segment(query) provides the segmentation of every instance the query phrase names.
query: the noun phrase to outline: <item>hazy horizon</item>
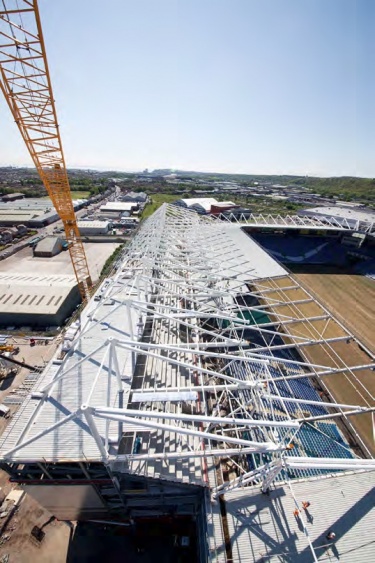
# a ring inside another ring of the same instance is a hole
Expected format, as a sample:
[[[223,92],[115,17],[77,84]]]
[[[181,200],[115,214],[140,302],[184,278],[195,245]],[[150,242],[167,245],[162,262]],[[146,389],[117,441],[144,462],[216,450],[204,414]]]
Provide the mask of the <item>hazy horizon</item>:
[[[167,170],[171,172],[177,172],[201,174],[208,174],[212,175],[219,174],[233,176],[237,175],[254,176],[292,176],[300,178],[300,177],[323,178],[346,178],[350,177],[368,179],[372,179],[372,176],[359,176],[345,175],[337,176],[333,175],[329,176],[319,176],[311,174],[310,175],[293,173],[284,174],[268,173],[235,172],[222,172],[215,170],[192,170],[176,169],[165,166],[161,166],[151,169],[146,167],[142,169],[135,170],[105,167],[91,166],[68,166],[67,170],[97,171],[100,172],[116,172],[132,174],[142,174],[148,168],[148,173],[152,173],[157,170]],[[36,171],[34,166],[27,164],[24,165],[0,164],[0,168],[25,168]]]
[[[68,168],[91,168],[129,171],[164,168],[233,174],[333,177],[375,177],[375,79],[373,54],[375,50],[375,2],[368,0],[315,0],[311,2],[296,0],[191,0],[184,2],[176,0],[143,1],[112,0],[106,8],[97,0],[38,1],[65,157]],[[0,164],[22,165],[31,161],[4,99],[0,95]]]

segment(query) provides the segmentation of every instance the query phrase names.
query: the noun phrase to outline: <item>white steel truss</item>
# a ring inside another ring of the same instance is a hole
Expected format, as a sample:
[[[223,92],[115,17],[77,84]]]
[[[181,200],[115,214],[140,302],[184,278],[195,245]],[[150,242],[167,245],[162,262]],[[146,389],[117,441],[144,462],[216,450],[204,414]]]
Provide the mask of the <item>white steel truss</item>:
[[[238,223],[251,226],[264,226],[293,229],[294,228],[308,228],[341,231],[348,231],[347,230],[365,233],[373,233],[375,229],[375,225],[373,221],[349,220],[344,217],[339,218],[326,216],[319,214],[315,215],[311,213],[308,215],[291,215],[255,214],[236,214],[227,212],[227,213],[218,215],[218,219],[225,221]]]
[[[267,297],[274,290],[256,278],[245,248],[238,247],[229,236],[234,227],[171,205],[164,205],[140,228],[122,257],[121,264],[113,278],[105,281],[84,312],[75,339],[63,361],[53,360],[0,443],[0,458],[6,462],[99,460],[117,470],[178,480],[183,474],[189,482],[210,486],[214,497],[251,483],[259,484],[264,491],[282,474],[309,475],[321,471],[375,469],[370,450],[352,427],[367,460],[353,453],[333,421],[340,419],[350,426],[350,417],[375,411],[373,399],[357,378],[361,371],[375,368],[375,362],[334,367],[310,362],[299,351],[307,346],[325,345],[329,350],[336,341],[355,339],[341,324],[342,336],[325,338],[323,329],[308,336],[287,332],[298,323],[333,322],[330,312],[301,319],[275,313],[284,301]],[[347,404],[321,398],[312,383],[334,375],[349,373],[353,376],[363,399],[359,404]],[[333,445],[327,456],[305,444],[316,433]],[[221,474],[220,485],[208,473],[215,464]],[[295,393],[295,383],[306,386],[306,397]],[[267,314],[268,319],[259,324],[256,320],[258,314]],[[295,281],[290,282],[283,290],[295,289]],[[290,299],[290,305],[303,301]]]

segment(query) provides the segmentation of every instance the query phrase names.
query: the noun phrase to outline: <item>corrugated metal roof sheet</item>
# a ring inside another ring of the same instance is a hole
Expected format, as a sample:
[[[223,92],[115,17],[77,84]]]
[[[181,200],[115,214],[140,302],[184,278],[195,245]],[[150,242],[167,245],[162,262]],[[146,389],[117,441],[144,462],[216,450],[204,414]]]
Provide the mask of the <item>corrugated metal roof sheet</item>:
[[[59,310],[77,283],[75,276],[67,275],[49,275],[21,274],[8,272],[0,275],[0,306],[1,314],[21,314],[25,313],[32,314],[53,314]]]
[[[91,302],[85,314],[92,314],[96,320],[88,321],[87,332],[61,367],[51,362],[37,383],[34,391],[42,389],[55,377],[59,369],[67,370],[71,367],[76,366],[73,370],[52,387],[47,398],[43,400],[28,397],[5,433],[1,436],[0,447],[2,454],[16,446],[21,436],[26,440],[31,438],[75,411],[87,400],[95,378],[104,356],[105,350],[100,350],[83,363],[79,362],[98,348],[110,337],[117,337],[120,331],[126,337],[130,337],[129,321],[123,307],[117,308]],[[83,417],[79,416],[14,453],[14,459],[30,460],[41,459],[55,461],[88,459],[101,460],[101,455]],[[103,370],[93,390],[91,404],[99,405],[118,406],[118,391],[115,374],[109,375],[108,355],[103,364]],[[131,357],[127,350],[117,349],[117,355],[120,371],[123,376],[132,376]],[[109,435],[113,437],[118,434],[118,424],[112,421],[109,425]],[[99,433],[105,436],[106,420],[96,420]],[[133,310],[131,316],[134,331],[138,318]],[[124,383],[125,390],[128,385]]]
[[[356,473],[320,478],[291,483],[298,502],[309,501],[311,505],[306,512],[301,509],[309,535],[319,561],[341,561],[345,563],[362,563],[375,561],[375,543],[374,539],[375,521],[375,472]],[[313,556],[300,520],[293,515],[295,503],[288,484],[273,487],[269,495],[261,493],[258,487],[248,487],[225,495],[227,518],[232,545],[233,561],[247,563],[251,561],[261,562],[278,561],[305,563],[313,562]],[[336,537],[333,545],[329,546],[330,542],[326,537],[329,531],[334,531]]]

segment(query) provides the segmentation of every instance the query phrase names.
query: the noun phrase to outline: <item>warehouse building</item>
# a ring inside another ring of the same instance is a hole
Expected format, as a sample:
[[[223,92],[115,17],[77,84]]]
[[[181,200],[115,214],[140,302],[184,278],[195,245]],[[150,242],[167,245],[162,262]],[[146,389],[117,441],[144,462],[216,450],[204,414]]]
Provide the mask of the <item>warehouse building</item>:
[[[50,199],[48,198],[25,198],[25,199],[14,201],[0,202],[0,226],[5,226],[7,227],[21,224],[31,228],[41,228],[58,220],[58,215]],[[87,200],[75,200],[73,204],[76,211],[87,205]]]
[[[192,198],[184,199],[184,198],[174,202],[174,205],[192,210],[197,212],[200,214],[206,214],[210,213],[212,205],[217,205],[219,202],[214,198]]]
[[[223,202],[219,202],[211,206],[211,215],[220,215],[221,213],[233,210],[240,207],[233,202],[229,201],[225,201]]]
[[[24,197],[24,194],[20,193],[11,193],[13,194],[8,194],[1,197],[3,198],[1,198],[3,202],[10,202],[25,198]]]
[[[108,234],[110,227],[111,223],[108,221],[78,221],[78,227],[80,231],[81,236],[102,235]]]
[[[121,196],[121,201],[127,202],[138,203],[145,203],[147,200],[148,195],[144,192],[138,192],[140,193],[134,192],[129,192],[126,194]]]
[[[47,275],[8,273],[2,273],[0,277],[0,326],[4,327],[11,326],[27,326],[37,328],[44,328],[50,326],[60,326],[80,302],[80,296],[75,276],[66,275]]]
[[[112,212],[116,213],[129,212],[133,212],[138,209],[139,206],[137,202],[122,202],[117,201],[113,202],[108,202],[104,205],[100,207],[100,212],[103,213]]]
[[[60,253],[63,249],[64,241],[60,238],[51,236],[47,236],[38,242],[34,250],[34,257],[51,257],[56,255]]]

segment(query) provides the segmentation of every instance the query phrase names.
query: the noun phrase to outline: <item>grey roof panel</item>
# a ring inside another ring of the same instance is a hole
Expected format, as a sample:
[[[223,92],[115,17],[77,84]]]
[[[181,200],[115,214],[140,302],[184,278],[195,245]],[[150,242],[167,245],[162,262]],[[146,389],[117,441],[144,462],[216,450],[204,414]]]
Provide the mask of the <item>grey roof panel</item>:
[[[292,481],[291,486],[299,505],[305,500],[311,503],[307,513],[301,510],[311,540],[319,560],[337,561],[337,553],[341,562],[358,563],[375,561],[375,545],[373,534],[375,527],[375,472],[371,472],[345,474],[326,478],[322,477],[303,481]],[[228,526],[232,545],[233,561],[246,563],[250,562],[277,561],[309,563],[314,560],[310,547],[299,518],[295,518],[293,514],[296,507],[293,496],[287,484],[273,488],[269,496],[261,493],[258,487],[250,487],[225,495]],[[334,545],[330,547],[326,536],[329,531],[337,533]]]

